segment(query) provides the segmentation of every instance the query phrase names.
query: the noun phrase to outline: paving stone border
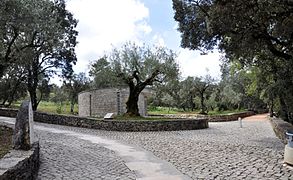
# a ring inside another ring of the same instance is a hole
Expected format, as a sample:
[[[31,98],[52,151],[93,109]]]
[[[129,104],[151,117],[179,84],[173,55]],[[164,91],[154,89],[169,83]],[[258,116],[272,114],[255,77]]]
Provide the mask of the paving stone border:
[[[0,180],[25,179],[31,179],[33,180],[37,178],[38,171],[39,167],[39,143],[38,141],[33,144],[31,149],[27,151],[19,150],[12,150],[2,158],[0,160]]]
[[[199,119],[201,118],[208,119],[209,122],[221,122],[234,121],[238,120],[239,116],[241,118],[243,118],[254,115],[256,114],[252,111],[248,111],[246,112],[236,113],[224,115],[205,115],[195,114],[197,115],[191,114],[176,114],[158,115],[168,118],[192,118]]]
[[[89,128],[105,130],[116,131],[169,131],[188,130],[201,129],[208,128],[208,119],[204,118],[196,119],[184,119],[184,118],[168,120],[127,120],[129,121],[123,120],[99,120],[91,118],[67,115],[62,115],[52,114],[40,112],[34,112],[34,121],[39,122],[53,124],[64,125],[69,126]],[[9,109],[0,109],[0,116],[16,117],[17,110]]]
[[[286,134],[285,133],[289,130],[293,131],[293,125],[285,121],[280,118],[273,117],[269,117],[269,119],[275,133],[279,139],[281,139],[284,144],[287,144]]]

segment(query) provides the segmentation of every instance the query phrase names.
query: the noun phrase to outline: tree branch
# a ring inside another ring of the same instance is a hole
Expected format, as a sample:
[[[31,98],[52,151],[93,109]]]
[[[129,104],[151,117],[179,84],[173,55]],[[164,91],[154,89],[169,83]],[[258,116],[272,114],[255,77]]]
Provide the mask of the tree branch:
[[[208,12],[209,11],[207,11],[200,5],[199,1],[190,1],[190,4],[192,4],[196,6],[209,18],[210,16]]]
[[[21,51],[25,49],[30,47],[35,48],[35,47],[39,47],[42,45],[34,45],[34,41],[38,33],[36,30],[33,34],[32,38],[30,43],[20,48],[19,51]]]
[[[143,83],[145,86],[148,85],[152,85],[153,82],[156,81],[157,76],[161,73],[159,70],[155,70],[151,75],[150,77],[146,79]]]
[[[138,83],[141,83],[141,81],[138,75],[140,73],[136,70],[135,70],[132,75],[136,80],[138,85]]]
[[[5,56],[5,62],[7,62],[9,58],[9,56],[11,52],[11,48],[14,43],[16,40],[19,34],[18,33],[15,27],[14,29],[13,27],[14,31],[14,35],[8,46]]]
[[[288,54],[278,50],[276,48],[273,44],[270,39],[265,39],[265,41],[269,50],[271,51],[271,53],[278,57],[283,58],[287,60],[292,59],[292,56]]]

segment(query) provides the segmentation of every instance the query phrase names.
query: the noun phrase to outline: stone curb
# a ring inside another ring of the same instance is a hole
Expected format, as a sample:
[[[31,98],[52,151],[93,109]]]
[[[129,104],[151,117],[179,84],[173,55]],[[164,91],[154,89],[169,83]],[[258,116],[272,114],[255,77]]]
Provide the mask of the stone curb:
[[[39,143],[38,141],[33,144],[31,149],[28,151],[16,150],[12,150],[2,158],[0,160],[0,180],[24,179],[31,179],[33,180],[37,178],[38,171],[39,167]]]
[[[287,140],[286,135],[285,133],[289,130],[293,131],[293,125],[285,121],[280,118],[273,117],[269,117],[270,122],[277,137],[285,144],[287,144]]]

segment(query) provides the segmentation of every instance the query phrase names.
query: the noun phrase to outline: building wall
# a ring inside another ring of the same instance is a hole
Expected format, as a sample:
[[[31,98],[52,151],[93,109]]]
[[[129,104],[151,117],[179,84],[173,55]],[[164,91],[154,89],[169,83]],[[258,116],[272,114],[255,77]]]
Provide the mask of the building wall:
[[[91,93],[89,92],[84,92],[80,94],[79,93],[78,100],[78,104],[81,105],[77,108],[79,108],[79,115],[82,116],[90,116],[91,113],[90,110],[91,103],[90,105]]]
[[[128,89],[122,89],[110,88],[108,89],[102,89],[84,92],[80,93],[78,97],[79,111],[79,116],[83,116],[84,117],[88,116],[101,117],[105,116],[105,114],[109,113],[113,113],[116,115],[120,115],[126,112],[126,104],[129,94],[129,93]],[[141,116],[145,116],[147,112],[146,107],[147,109],[146,102],[146,96],[142,93],[141,93],[138,104]]]

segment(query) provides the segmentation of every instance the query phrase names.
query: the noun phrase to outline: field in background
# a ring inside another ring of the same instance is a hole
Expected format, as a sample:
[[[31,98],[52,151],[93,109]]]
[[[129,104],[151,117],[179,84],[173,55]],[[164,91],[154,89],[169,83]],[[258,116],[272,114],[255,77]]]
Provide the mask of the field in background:
[[[197,114],[201,111],[198,110],[190,111],[184,111],[181,109],[174,108],[162,107],[153,107],[148,109],[148,114],[158,115],[159,114]],[[241,110],[236,110],[218,111],[210,111],[209,110],[208,115],[222,115],[234,113],[244,112],[247,110],[243,110],[243,109]]]
[[[41,101],[38,107],[38,111],[50,113],[59,114],[71,114],[70,111],[70,102],[57,103],[45,101]],[[148,112],[148,114],[154,115],[165,114],[197,114],[201,111],[198,110],[192,111],[183,111],[182,109],[163,107],[149,107]],[[221,115],[233,113],[245,112],[245,110],[241,109],[243,110],[239,110],[219,111],[210,111],[209,110],[208,115]],[[78,104],[75,104],[74,109],[74,114],[77,115],[78,113]],[[13,108],[19,108],[19,107],[21,103],[20,101],[13,104]]]
[[[50,113],[57,114],[71,114],[70,111],[70,102],[57,103],[45,101],[41,101],[38,107],[38,111]],[[15,103],[14,103],[12,107],[15,108],[19,108],[21,103],[20,101]],[[75,104],[74,109],[74,114],[78,115],[78,104]]]

